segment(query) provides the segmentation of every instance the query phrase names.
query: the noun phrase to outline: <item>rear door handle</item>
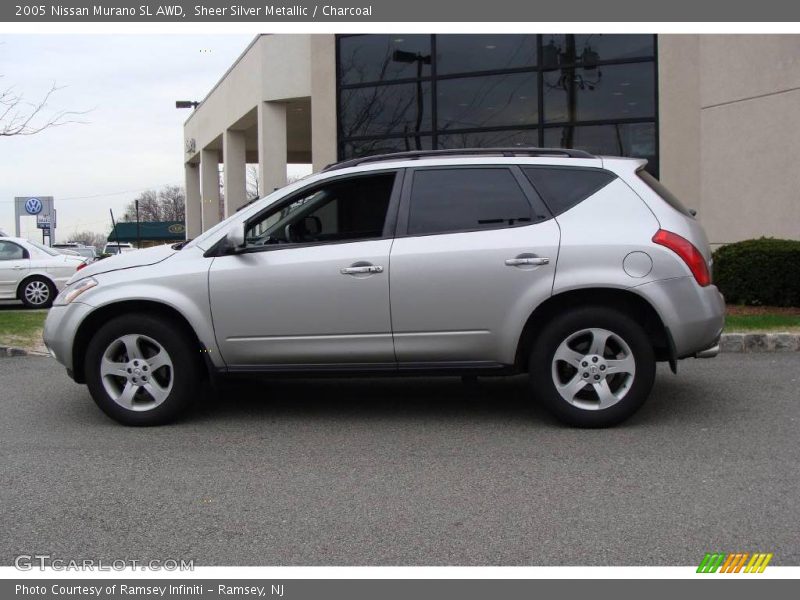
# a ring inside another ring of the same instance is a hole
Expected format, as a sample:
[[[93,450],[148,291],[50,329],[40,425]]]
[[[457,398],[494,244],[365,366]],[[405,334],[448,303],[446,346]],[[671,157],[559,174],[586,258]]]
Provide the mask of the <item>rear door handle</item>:
[[[373,273],[383,273],[383,266],[375,265],[365,265],[363,266],[354,266],[340,269],[340,273],[344,275],[364,274]]]
[[[537,266],[549,264],[550,260],[548,257],[516,257],[518,258],[508,259],[504,261],[507,266]]]

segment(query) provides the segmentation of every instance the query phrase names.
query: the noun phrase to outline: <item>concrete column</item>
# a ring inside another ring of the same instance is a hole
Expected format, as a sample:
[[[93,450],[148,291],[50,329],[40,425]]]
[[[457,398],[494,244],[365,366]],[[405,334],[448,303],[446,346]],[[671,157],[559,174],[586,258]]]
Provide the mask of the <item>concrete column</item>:
[[[311,147],[313,167],[314,172],[319,171],[326,166],[337,161],[336,81],[335,44],[335,35],[311,35],[311,117],[312,143]]]
[[[223,136],[224,186],[224,213],[227,218],[247,202],[246,187],[246,147],[244,131],[227,129]]]
[[[185,206],[185,222],[187,239],[191,239],[197,237],[202,231],[201,193],[200,192],[200,169],[198,163],[185,163],[185,191],[186,195]]]
[[[220,202],[219,177],[219,151],[212,149],[203,149],[201,152],[201,165],[200,163],[201,177],[202,217],[202,226],[204,232],[220,222],[220,212],[219,208]]]
[[[258,122],[257,126],[258,140],[259,172],[259,181],[262,195],[268,195],[276,188],[283,187],[286,183],[287,153],[287,137],[286,108],[284,104],[272,102],[261,102],[258,106]]]

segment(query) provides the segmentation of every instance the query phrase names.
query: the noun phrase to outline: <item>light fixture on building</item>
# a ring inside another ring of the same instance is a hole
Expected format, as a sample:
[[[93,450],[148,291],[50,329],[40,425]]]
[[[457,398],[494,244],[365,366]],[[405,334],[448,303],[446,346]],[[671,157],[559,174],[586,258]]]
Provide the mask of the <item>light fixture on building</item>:
[[[175,109],[184,109],[191,108],[196,109],[200,103],[199,101],[179,100],[175,102]]]

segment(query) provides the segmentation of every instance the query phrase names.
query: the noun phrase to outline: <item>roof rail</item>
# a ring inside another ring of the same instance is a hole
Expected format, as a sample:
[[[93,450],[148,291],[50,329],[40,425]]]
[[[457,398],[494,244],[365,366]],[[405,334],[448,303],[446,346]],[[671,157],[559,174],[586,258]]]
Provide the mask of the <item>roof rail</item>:
[[[450,156],[485,156],[498,155],[506,157],[521,156],[535,157],[540,156],[559,156],[571,158],[595,158],[595,156],[585,151],[579,150],[558,148],[518,147],[476,148],[411,151],[374,155],[351,159],[331,164],[324,168],[323,172],[352,167],[367,163],[400,160],[412,160]]]

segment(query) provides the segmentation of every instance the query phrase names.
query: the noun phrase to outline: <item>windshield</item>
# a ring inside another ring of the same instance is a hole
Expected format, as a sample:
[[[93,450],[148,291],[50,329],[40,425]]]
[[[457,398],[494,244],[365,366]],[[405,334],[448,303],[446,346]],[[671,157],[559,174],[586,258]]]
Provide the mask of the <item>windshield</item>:
[[[61,254],[56,250],[38,242],[32,241],[29,240],[29,243],[40,250],[52,256],[58,256]]]

